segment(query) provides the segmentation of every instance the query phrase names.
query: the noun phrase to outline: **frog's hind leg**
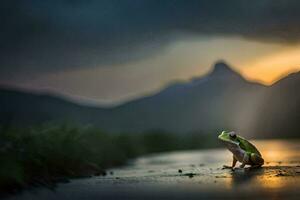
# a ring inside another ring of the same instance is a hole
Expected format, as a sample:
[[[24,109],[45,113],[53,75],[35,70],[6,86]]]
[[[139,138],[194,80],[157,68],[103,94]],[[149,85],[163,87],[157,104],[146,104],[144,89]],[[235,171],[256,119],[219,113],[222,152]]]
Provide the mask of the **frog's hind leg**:
[[[260,155],[253,153],[251,153],[250,158],[252,164],[251,168],[256,168],[260,167],[264,164],[264,160]]]

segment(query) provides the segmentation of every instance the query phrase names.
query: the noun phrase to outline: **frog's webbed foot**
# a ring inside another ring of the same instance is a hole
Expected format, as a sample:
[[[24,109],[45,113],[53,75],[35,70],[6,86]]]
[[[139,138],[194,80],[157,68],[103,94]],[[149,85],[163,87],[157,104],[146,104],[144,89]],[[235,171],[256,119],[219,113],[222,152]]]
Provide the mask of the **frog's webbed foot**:
[[[224,165],[223,164],[223,169],[232,169],[232,166]]]
[[[234,171],[234,167],[226,165],[225,166],[224,164],[222,169],[232,169],[230,170]]]

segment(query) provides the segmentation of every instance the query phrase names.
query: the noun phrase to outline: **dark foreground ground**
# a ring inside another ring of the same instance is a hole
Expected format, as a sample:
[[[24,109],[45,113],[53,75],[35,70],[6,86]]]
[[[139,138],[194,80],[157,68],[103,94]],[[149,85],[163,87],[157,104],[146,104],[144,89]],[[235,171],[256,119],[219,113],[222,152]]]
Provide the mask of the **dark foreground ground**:
[[[54,189],[40,188],[31,189],[17,195],[5,199],[10,200],[38,200],[43,199],[50,200],[97,199],[209,199],[224,199],[228,198],[259,199],[299,199],[300,193],[300,141],[289,141],[274,140],[270,141],[253,141],[261,151],[266,162],[265,166],[260,169],[251,170],[247,169],[243,170],[239,169],[232,171],[228,169],[222,169],[222,164],[230,164],[231,160],[231,154],[224,149],[220,149],[196,151],[186,151],[174,152],[152,155],[134,160],[129,166],[109,170],[106,176],[97,176],[89,178],[72,180],[71,182],[59,184]]]

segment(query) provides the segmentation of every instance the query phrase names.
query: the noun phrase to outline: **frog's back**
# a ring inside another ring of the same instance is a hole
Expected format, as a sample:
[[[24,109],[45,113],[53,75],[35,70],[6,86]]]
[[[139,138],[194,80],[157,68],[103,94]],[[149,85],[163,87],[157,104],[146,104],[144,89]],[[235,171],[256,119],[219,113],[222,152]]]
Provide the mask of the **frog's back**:
[[[261,156],[261,154],[254,145],[242,137],[239,136],[238,139],[240,142],[240,146],[242,149],[246,151],[250,151],[251,153],[255,153]]]

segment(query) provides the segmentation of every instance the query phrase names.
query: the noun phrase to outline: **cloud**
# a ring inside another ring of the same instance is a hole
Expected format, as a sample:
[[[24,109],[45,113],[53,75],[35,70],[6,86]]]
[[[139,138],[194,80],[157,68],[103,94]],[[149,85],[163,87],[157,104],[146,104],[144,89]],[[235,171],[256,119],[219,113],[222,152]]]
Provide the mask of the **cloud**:
[[[277,42],[292,43],[300,41],[300,29],[299,25],[300,17],[300,1],[294,0],[254,0],[250,1],[244,0],[228,0],[224,1],[212,0],[108,0],[17,0],[0,1],[0,73],[5,74],[15,72],[42,72],[72,69],[79,67],[108,66],[143,58],[151,54],[158,53],[168,42],[172,41],[178,32],[184,32],[207,36],[237,36],[265,42]]]

